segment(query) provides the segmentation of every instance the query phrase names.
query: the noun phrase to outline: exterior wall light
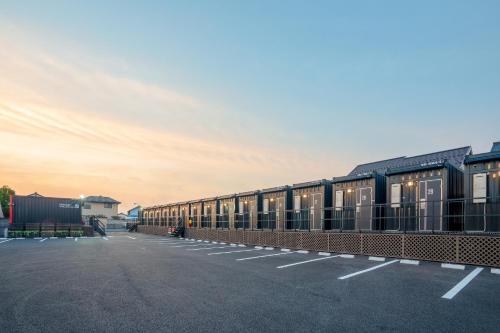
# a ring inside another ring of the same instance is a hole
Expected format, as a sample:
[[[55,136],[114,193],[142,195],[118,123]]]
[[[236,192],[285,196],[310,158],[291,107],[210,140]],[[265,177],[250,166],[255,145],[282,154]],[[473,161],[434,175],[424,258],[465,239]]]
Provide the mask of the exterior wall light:
[[[353,190],[349,188],[347,191],[349,193],[353,192],[351,191]]]
[[[414,185],[413,181],[411,181],[406,184],[410,187],[412,187]]]
[[[307,195],[305,194],[304,193],[303,198],[307,198]]]

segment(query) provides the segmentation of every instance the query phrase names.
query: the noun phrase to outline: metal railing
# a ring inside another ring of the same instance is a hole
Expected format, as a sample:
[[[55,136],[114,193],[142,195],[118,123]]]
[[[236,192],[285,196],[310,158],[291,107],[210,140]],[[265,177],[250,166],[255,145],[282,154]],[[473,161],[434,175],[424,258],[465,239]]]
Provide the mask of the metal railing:
[[[426,201],[422,200],[409,202],[365,205],[346,205],[342,207],[318,208],[310,208],[252,213],[248,212],[231,214],[201,215],[191,216],[192,224],[183,224],[188,228],[229,229],[259,230],[296,231],[367,232],[399,232],[403,233],[418,232],[493,233],[500,232],[500,197],[454,199],[435,201]],[[139,219],[141,224],[167,226],[176,227],[182,219],[173,217],[165,220],[152,219]]]

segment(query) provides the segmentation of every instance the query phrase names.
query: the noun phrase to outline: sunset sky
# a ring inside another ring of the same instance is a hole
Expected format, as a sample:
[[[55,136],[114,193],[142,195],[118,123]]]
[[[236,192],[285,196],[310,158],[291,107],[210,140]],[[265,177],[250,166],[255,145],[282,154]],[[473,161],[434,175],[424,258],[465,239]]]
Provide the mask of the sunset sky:
[[[354,1],[79,1],[0,1],[0,185],[9,185],[22,195],[37,192],[47,196],[107,195],[123,202],[122,211],[137,203],[148,205],[206,197],[344,175],[358,163],[470,145],[476,153],[488,150],[492,141],[500,140],[500,1]]]

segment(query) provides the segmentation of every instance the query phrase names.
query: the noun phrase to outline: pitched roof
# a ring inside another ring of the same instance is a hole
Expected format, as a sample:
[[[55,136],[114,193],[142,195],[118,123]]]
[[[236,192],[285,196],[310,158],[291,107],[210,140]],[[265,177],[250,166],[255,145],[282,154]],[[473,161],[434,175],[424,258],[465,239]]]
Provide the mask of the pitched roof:
[[[360,165],[359,165],[347,176],[361,176],[370,174],[374,172],[384,174],[389,170],[394,170],[398,169],[401,170],[406,169],[408,170],[418,168],[431,167],[437,164],[442,164],[446,162],[455,167],[461,169],[463,168],[464,161],[467,155],[471,153],[471,146],[466,146],[432,153],[408,157],[400,157],[392,159]]]
[[[88,196],[83,199],[84,202],[95,203],[104,203],[119,204],[122,203],[118,201],[109,197],[99,196]]]
[[[494,142],[490,151],[491,152],[479,153],[481,154],[468,155],[464,163],[467,164],[482,162],[495,161],[500,160],[500,141],[498,142]]]
[[[357,165],[347,176],[359,176],[371,174],[375,172],[376,173],[384,174],[387,169],[391,167],[394,167],[400,164],[405,158],[403,155],[403,157],[399,157],[380,161]]]
[[[462,169],[464,161],[467,155],[471,154],[471,148],[472,147],[468,146],[463,147],[441,151],[427,154],[410,157],[405,158],[402,164],[395,167],[397,167],[425,166],[429,165],[447,162],[457,168]]]
[[[329,183],[329,181],[325,179],[321,179],[321,180],[312,181],[294,184],[292,185],[292,189],[306,188],[307,187],[318,186],[325,185]]]
[[[139,205],[136,206],[132,208],[127,211],[127,214],[130,215],[130,212],[137,209],[138,210],[140,210],[142,207]]]

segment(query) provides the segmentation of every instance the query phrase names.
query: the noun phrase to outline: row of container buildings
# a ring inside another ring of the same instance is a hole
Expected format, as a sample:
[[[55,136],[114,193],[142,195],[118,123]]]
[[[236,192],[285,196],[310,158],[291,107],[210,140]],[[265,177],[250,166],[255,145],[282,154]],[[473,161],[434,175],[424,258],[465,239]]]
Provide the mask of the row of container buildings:
[[[144,208],[141,223],[151,225],[176,226],[181,225],[196,228],[296,230],[325,231],[445,231],[500,232],[500,142],[495,142],[490,152],[473,155],[470,146],[411,157],[401,157],[359,165],[346,176],[259,190]]]

